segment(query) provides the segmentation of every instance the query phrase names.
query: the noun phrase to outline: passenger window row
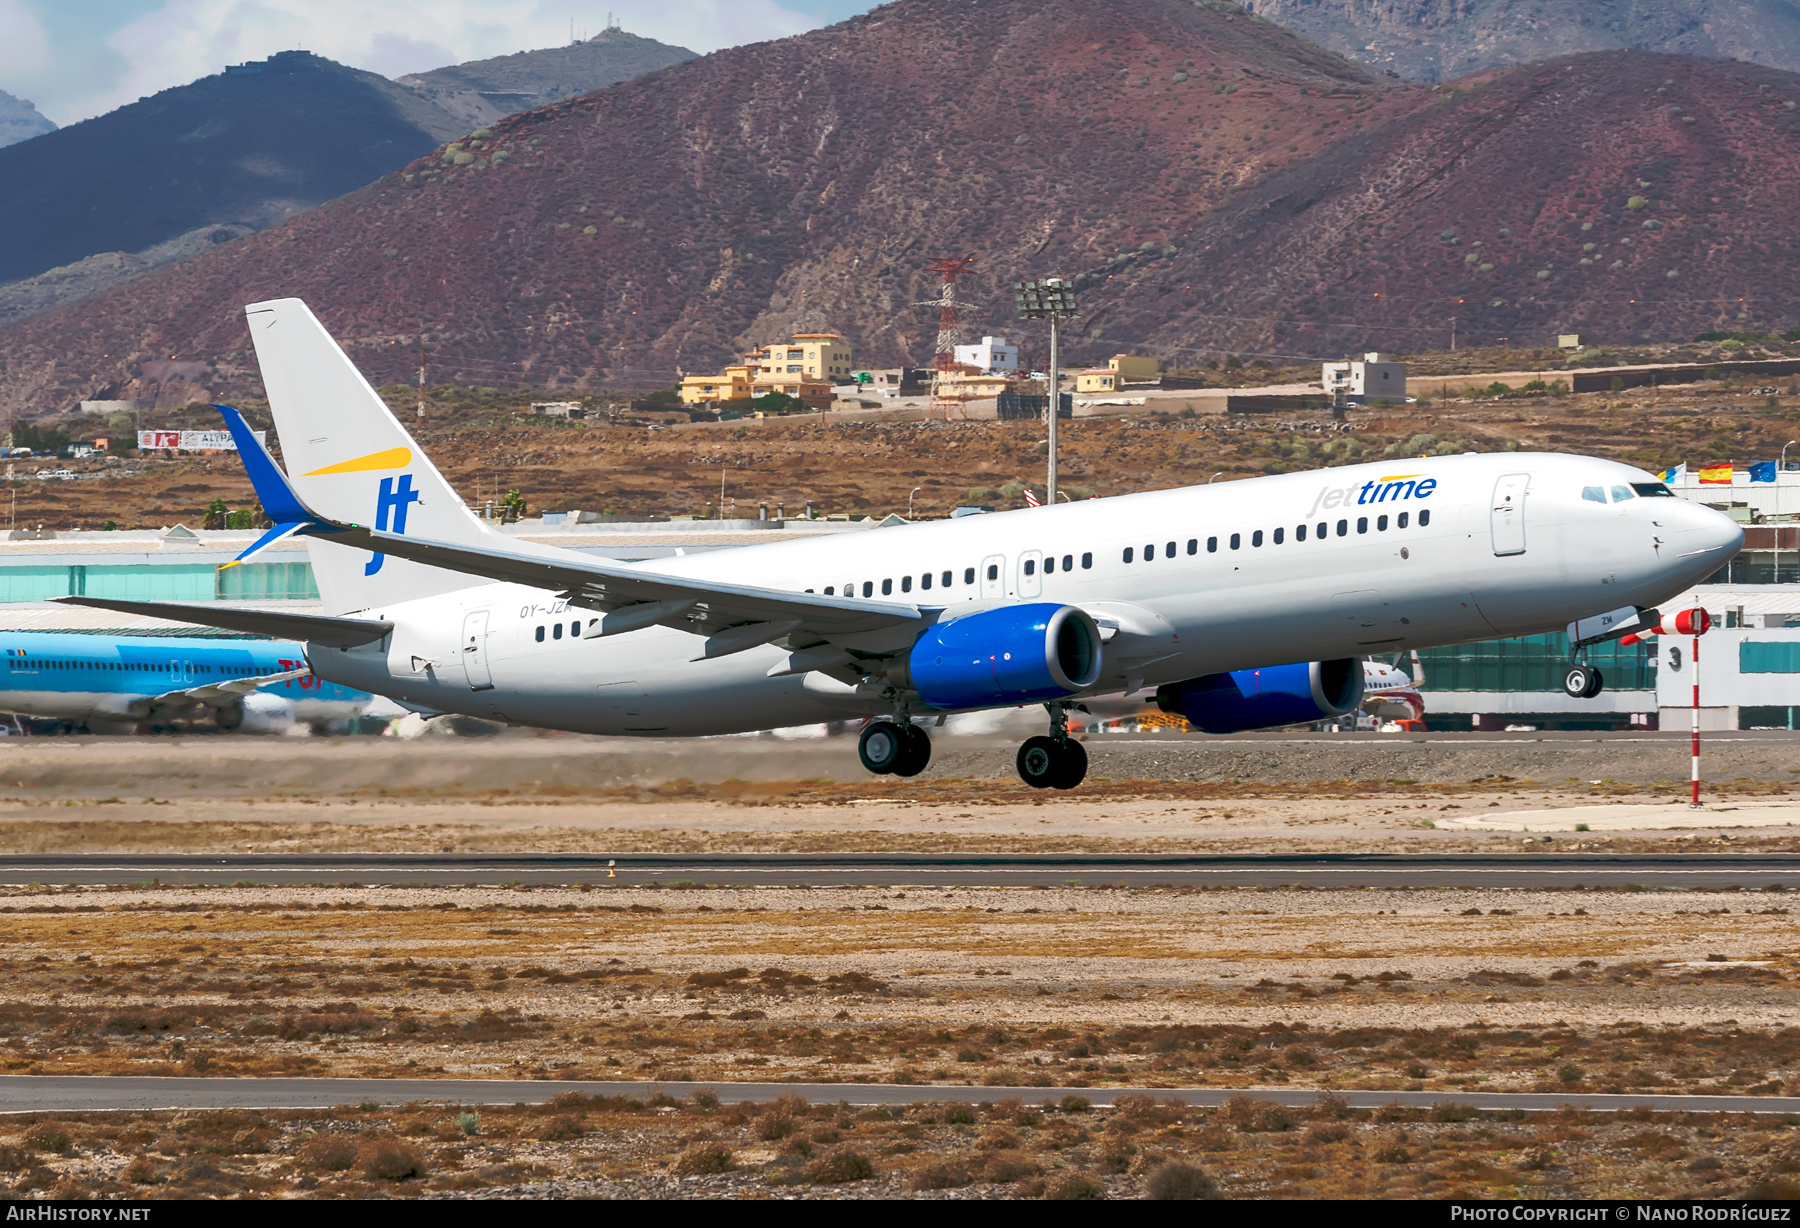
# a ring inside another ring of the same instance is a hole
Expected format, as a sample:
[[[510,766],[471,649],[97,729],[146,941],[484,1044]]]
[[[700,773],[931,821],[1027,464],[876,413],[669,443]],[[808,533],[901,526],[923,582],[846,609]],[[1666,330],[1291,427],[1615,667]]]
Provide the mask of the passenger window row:
[[[1058,558],[1053,554],[1043,557],[1043,572],[1047,575],[1056,573],[1058,569]],[[1075,560],[1072,554],[1061,555],[1060,567],[1063,572],[1075,570]],[[1027,577],[1036,573],[1036,560],[1027,557],[1023,564],[1022,570]],[[1092,569],[1092,552],[1086,552],[1081,555],[1080,565],[1082,569]]]
[[[1307,542],[1309,534],[1322,541],[1331,535],[1333,524],[1322,520],[1314,526],[1299,524],[1293,529],[1293,541]],[[1268,539],[1274,545],[1284,544],[1287,539],[1286,527],[1278,527],[1269,532]],[[1178,541],[1167,541],[1162,548],[1162,557],[1173,559],[1181,552]],[[1411,512],[1402,512],[1393,518],[1393,528],[1408,529],[1412,516]],[[1355,533],[1366,534],[1371,530],[1371,517],[1363,516],[1355,519]],[[1154,542],[1143,546],[1142,560],[1147,562],[1158,558],[1158,547]],[[1374,531],[1385,532],[1390,528],[1390,516],[1383,514],[1374,518]],[[1336,536],[1347,537],[1351,530],[1351,520],[1340,519],[1335,522]],[[1250,547],[1259,548],[1265,544],[1265,531],[1258,529],[1250,533]],[[1208,553],[1218,553],[1221,540],[1217,535],[1206,538],[1204,547]],[[1228,539],[1228,549],[1237,550],[1243,547],[1243,534],[1231,533]],[[1200,538],[1187,539],[1184,552],[1195,556],[1200,550]],[[1136,547],[1123,547],[1122,559],[1125,564],[1133,563],[1137,555]],[[1430,522],[1430,509],[1420,509],[1417,521],[1419,527],[1427,527]]]
[[[954,588],[956,573],[947,569],[939,573],[927,572],[917,576],[917,589],[930,592],[935,587],[946,590]],[[889,596],[895,592],[895,579],[889,578],[878,581],[860,581],[860,595],[866,599],[875,596],[878,583],[880,595]],[[1053,574],[1060,568],[1064,572],[1074,570],[1076,563],[1074,554],[1064,554],[1059,561],[1055,556],[1047,556],[1043,563],[1044,574]],[[961,582],[965,587],[977,584],[977,567],[967,567],[961,573]],[[914,592],[915,577],[908,575],[898,578],[899,593]],[[986,580],[992,582],[1000,580],[1000,566],[991,562],[985,566]],[[858,582],[853,581],[842,585],[842,595],[855,598],[859,591]],[[1080,568],[1089,569],[1093,566],[1093,553],[1087,552],[1080,555]],[[1036,574],[1036,559],[1025,559],[1023,573],[1028,576]],[[823,590],[825,596],[837,596],[837,585],[826,585]]]
[[[565,635],[564,624],[560,623],[551,624],[549,630],[549,638],[560,641]],[[580,619],[569,622],[567,633],[570,638],[574,639],[580,637],[582,625]],[[545,642],[546,638],[546,625],[538,625],[535,630],[535,640],[540,643]]]

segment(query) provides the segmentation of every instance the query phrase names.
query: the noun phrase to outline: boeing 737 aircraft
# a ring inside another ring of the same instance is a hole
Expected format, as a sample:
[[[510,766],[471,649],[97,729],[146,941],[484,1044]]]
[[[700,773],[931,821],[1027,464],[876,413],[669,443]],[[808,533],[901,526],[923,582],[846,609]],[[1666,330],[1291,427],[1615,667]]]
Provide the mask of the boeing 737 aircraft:
[[[243,558],[290,534],[305,538],[329,617],[71,597],[67,601],[301,639],[319,677],[392,697],[410,707],[590,733],[691,737],[866,717],[859,753],[869,771],[909,776],[925,768],[932,746],[922,723],[956,711],[1043,704],[1048,728],[1020,748],[1018,771],[1032,786],[1071,788],[1085,776],[1086,752],[1066,731],[1066,712],[1092,695],[1147,693],[1212,733],[1308,722],[1350,711],[1363,699],[1363,656],[1569,627],[1578,641],[1614,638],[1655,622],[1655,606],[1714,571],[1742,546],[1743,530],[1723,514],[1674,497],[1654,475],[1608,460],[1556,454],[1507,453],[1394,460],[626,564],[507,538],[477,520],[301,300],[280,299],[245,309],[288,472],[279,469],[233,409],[221,408],[273,528]],[[1594,694],[1601,679],[1575,656],[1565,686]]]
[[[373,696],[313,677],[304,660],[304,648],[298,643],[195,637],[123,637],[78,633],[0,632],[5,671],[0,680],[0,712],[58,719],[70,730],[129,732],[140,726],[203,718],[222,730],[245,733],[280,733],[297,723],[327,723],[356,718],[366,710]]]

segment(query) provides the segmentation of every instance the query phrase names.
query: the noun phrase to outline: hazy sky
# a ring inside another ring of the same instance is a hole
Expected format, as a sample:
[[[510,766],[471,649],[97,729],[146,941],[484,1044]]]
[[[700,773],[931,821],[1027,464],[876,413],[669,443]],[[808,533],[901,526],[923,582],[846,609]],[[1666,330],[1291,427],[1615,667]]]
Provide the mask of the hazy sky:
[[[392,76],[487,56],[558,45],[568,39],[571,18],[577,34],[602,30],[610,7],[627,31],[704,53],[744,42],[783,37],[835,22],[872,7],[875,0],[521,0],[0,0],[0,89],[31,101],[53,121],[63,126],[167,88],[219,71],[226,65],[300,47],[344,63]]]

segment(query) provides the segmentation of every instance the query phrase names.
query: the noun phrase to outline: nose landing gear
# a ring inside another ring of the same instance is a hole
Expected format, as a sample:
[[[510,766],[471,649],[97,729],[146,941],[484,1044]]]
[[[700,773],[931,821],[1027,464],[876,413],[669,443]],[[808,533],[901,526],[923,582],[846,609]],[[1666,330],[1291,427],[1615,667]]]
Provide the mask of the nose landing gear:
[[[1603,689],[1604,681],[1601,671],[1584,663],[1572,664],[1566,669],[1563,684],[1564,691],[1572,698],[1592,699],[1599,695]]]
[[[883,720],[871,723],[863,732],[859,740],[859,756],[866,769],[875,774],[891,774],[903,777],[917,776],[928,765],[931,755],[931,741],[924,729],[909,722],[897,723]]]
[[[1016,766],[1022,781],[1034,788],[1072,789],[1084,780],[1088,764],[1087,755],[1082,743],[1069,737],[1067,727],[1067,707],[1060,704],[1046,704],[1051,718],[1051,733],[1047,736],[1034,736],[1023,743],[1017,755]]]

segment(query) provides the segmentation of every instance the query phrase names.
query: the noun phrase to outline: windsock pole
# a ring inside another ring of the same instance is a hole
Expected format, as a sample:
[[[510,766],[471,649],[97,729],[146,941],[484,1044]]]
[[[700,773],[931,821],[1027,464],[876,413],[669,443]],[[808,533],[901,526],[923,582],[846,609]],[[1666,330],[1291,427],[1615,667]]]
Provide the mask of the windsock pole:
[[[1692,672],[1691,727],[1691,808],[1700,809],[1700,708],[1699,639],[1712,626],[1709,614],[1702,607],[1694,607],[1663,618],[1651,629],[1625,635],[1619,641],[1621,645],[1631,645],[1644,642],[1654,636],[1690,635],[1691,639],[1690,657]]]
[[[1691,639],[1692,695],[1691,808],[1700,809],[1700,677],[1699,632],[1697,627]]]

